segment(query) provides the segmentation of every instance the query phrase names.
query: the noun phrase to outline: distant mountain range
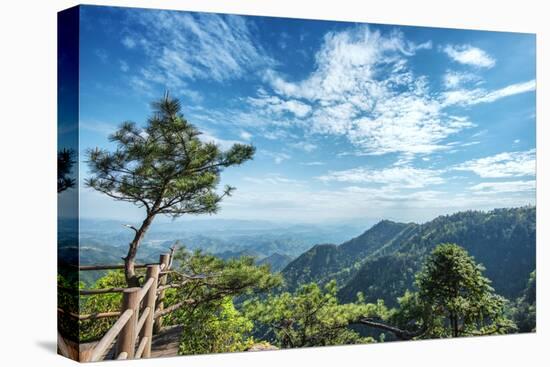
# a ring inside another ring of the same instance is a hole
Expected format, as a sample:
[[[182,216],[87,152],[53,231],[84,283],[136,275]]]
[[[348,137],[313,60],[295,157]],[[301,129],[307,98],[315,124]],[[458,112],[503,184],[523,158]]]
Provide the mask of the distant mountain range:
[[[497,209],[488,212],[468,211],[438,217],[424,224],[406,223],[398,223],[386,220],[381,221],[359,236],[338,245],[332,244],[323,244],[314,246],[287,265],[282,272],[289,289],[294,289],[301,284],[311,282],[323,284],[332,279],[337,280],[340,286],[339,297],[343,302],[354,300],[358,292],[363,292],[367,301],[374,302],[378,299],[383,299],[388,305],[395,305],[397,297],[402,295],[406,289],[413,289],[414,275],[421,267],[424,259],[437,244],[444,243],[456,243],[468,250],[471,256],[486,267],[485,275],[492,280],[493,286],[498,293],[508,298],[517,298],[523,290],[531,272],[535,269],[536,243],[536,208],[531,206],[511,209]]]
[[[183,222],[155,223],[139,250],[138,262],[153,262],[176,241],[191,250],[200,249],[226,259],[247,255],[256,257],[258,264],[270,264],[273,271],[281,271],[290,290],[296,289],[301,284],[313,282],[323,285],[334,278],[340,287],[339,298],[344,302],[355,300],[357,292],[363,292],[367,301],[372,302],[382,298],[388,305],[395,305],[397,297],[413,287],[415,273],[421,268],[424,259],[437,244],[449,242],[458,243],[486,267],[485,275],[491,279],[497,292],[508,298],[516,298],[523,290],[530,274],[535,268],[536,207],[522,207],[507,209],[496,209],[488,212],[468,211],[438,217],[424,224],[402,223],[386,220],[376,223],[372,220],[358,220],[350,223],[304,224],[280,224],[262,221],[216,220],[190,220]],[[80,219],[80,263],[85,264],[121,263],[121,257],[125,255],[131,234],[122,221]],[[78,262],[78,240],[74,235],[75,221],[63,221],[59,222],[59,256],[61,261]],[[98,275],[89,274],[85,280],[92,282]]]
[[[191,250],[200,249],[226,259],[245,255],[257,257],[258,263],[269,263],[273,271],[280,271],[293,259],[309,249],[314,244],[323,241],[342,241],[360,233],[375,223],[374,219],[362,219],[333,223],[311,224],[275,223],[264,221],[213,219],[199,219],[168,222],[156,221],[146,236],[138,252],[138,262],[150,262],[158,260],[158,255],[165,252],[176,242]],[[124,225],[134,222],[80,218],[80,220],[62,219],[58,222],[59,240],[58,251],[60,260],[75,264],[79,262],[84,265],[121,263],[121,259],[126,253],[128,244],[131,240],[132,232]],[[92,281],[102,274],[101,273],[86,275],[86,281]],[[79,227],[79,237],[75,234]]]

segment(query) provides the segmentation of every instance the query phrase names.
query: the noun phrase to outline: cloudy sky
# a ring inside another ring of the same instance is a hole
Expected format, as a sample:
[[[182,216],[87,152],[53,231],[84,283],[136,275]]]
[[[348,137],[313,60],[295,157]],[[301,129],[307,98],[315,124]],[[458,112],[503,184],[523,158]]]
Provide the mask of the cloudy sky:
[[[222,173],[222,182],[238,187],[233,197],[224,202],[219,217],[226,218],[308,221],[341,220],[360,217],[420,221],[461,210],[516,206],[535,203],[535,35],[370,24],[97,7],[85,7],[81,9],[80,130],[80,152],[92,147],[111,147],[106,138],[122,121],[131,120],[143,125],[150,113],[149,101],[159,98],[166,89],[182,100],[184,116],[203,132],[202,138],[228,148],[234,142],[250,143],[258,147],[255,159],[238,168],[232,168]],[[81,216],[133,219],[142,217],[141,210],[85,189],[81,190]],[[87,176],[86,163],[81,163],[81,179]]]

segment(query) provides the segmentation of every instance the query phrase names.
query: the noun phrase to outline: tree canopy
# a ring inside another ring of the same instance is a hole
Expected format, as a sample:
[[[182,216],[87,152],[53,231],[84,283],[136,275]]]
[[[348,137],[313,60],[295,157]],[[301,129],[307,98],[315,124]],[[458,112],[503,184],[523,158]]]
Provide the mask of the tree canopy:
[[[184,118],[179,100],[171,97],[166,93],[164,97],[152,104],[153,112],[143,129],[133,122],[124,122],[118,130],[108,139],[117,146],[113,151],[97,148],[87,151],[87,161],[92,175],[86,179],[86,185],[116,200],[132,203],[145,209],[145,218],[139,227],[129,226],[136,232],[125,258],[125,272],[128,285],[140,285],[135,275],[134,264],[138,247],[156,215],[166,215],[175,218],[186,214],[195,215],[216,213],[223,198],[231,194],[235,188],[227,185],[222,192],[216,192],[222,170],[227,167],[239,165],[253,158],[255,149],[252,145],[235,144],[226,151],[222,151],[217,145],[211,142],[205,142],[200,139],[201,132]]]
[[[183,355],[192,354],[219,353],[235,352],[244,351],[254,344],[254,340],[252,334],[253,326],[253,322],[246,317],[234,307],[233,300],[229,297],[225,297],[218,302],[212,302],[201,305],[193,310],[192,314],[189,312],[184,312],[185,316],[181,320],[184,331],[181,336],[178,353]]]
[[[534,270],[530,276],[525,289],[515,302],[511,310],[512,316],[517,325],[519,332],[531,332],[536,330],[536,273]]]
[[[257,300],[249,302],[245,305],[246,315],[260,324],[260,329],[266,337],[271,338],[280,348],[290,348],[364,343],[373,342],[373,338],[365,337],[348,327],[361,316],[382,317],[387,311],[383,303],[373,304],[365,304],[359,299],[357,303],[339,304],[336,297],[337,288],[336,282],[331,281],[323,289],[313,283],[303,285],[293,293],[285,292],[279,295],[270,295],[265,301]]]
[[[445,330],[449,331],[451,336],[456,337],[463,335],[487,334],[498,333],[513,327],[513,323],[504,317],[504,310],[505,302],[504,298],[496,294],[490,284],[490,280],[483,275],[484,267],[476,263],[473,257],[469,256],[465,249],[455,244],[441,244],[434,249],[416,279],[416,283],[419,290],[419,297],[422,303],[430,306],[429,312],[432,319],[442,317],[447,320]]]

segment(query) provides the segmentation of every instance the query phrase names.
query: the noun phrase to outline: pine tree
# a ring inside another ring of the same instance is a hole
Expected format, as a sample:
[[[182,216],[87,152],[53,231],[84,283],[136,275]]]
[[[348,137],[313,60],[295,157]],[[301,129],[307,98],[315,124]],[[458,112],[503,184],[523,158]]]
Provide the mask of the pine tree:
[[[73,165],[75,164],[75,152],[70,149],[63,149],[58,152],[57,161],[57,192],[60,193],[70,188],[74,187],[75,183],[75,179],[70,176],[72,172]]]
[[[387,320],[377,321],[363,317],[357,321],[367,326],[390,332],[398,339],[407,340],[415,338],[455,337],[462,336],[498,334],[516,330],[516,326],[505,314],[505,299],[495,293],[490,280],[483,275],[484,268],[471,257],[465,249],[455,244],[439,244],[429,255],[422,269],[416,276],[416,292],[407,291],[404,296],[398,299],[399,307],[393,310]]]
[[[139,227],[129,226],[135,233],[124,258],[126,279],[129,286],[139,286],[139,281],[135,273],[135,258],[141,241],[157,215],[166,215],[174,218],[184,215],[215,214],[219,209],[219,205],[223,198],[230,195],[235,188],[226,185],[222,193],[216,192],[222,170],[227,167],[239,165],[253,158],[255,149],[252,145],[235,144],[228,150],[224,152],[214,143],[206,143],[198,139],[201,133],[183,117],[179,100],[172,98],[166,93],[162,99],[152,104],[154,112],[143,129],[132,122],[126,122],[110,137],[110,141],[116,143],[117,148],[113,151],[96,148],[87,152],[88,162],[92,176],[86,180],[86,185],[116,200],[132,203],[145,209],[145,218]]]
[[[419,290],[419,298],[423,304],[429,306],[430,312],[430,319],[435,320],[439,317],[444,319],[445,329],[450,329],[450,336],[457,337],[463,335],[478,335],[498,333],[514,327],[513,323],[504,317],[504,309],[505,299],[495,293],[490,284],[490,280],[483,275],[484,268],[471,257],[465,249],[455,244],[441,244],[434,249],[417,278],[416,283]]]

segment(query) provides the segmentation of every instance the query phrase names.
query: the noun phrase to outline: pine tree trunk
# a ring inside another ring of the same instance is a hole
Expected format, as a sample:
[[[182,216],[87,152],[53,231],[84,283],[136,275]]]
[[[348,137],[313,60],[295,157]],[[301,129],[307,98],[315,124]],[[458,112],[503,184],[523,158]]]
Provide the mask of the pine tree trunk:
[[[139,287],[140,285],[139,280],[135,272],[135,261],[137,253],[138,248],[146,232],[150,226],[153,220],[155,215],[152,214],[147,216],[140,227],[136,232],[134,238],[130,244],[127,255],[124,259],[124,264],[125,276],[128,287]]]

